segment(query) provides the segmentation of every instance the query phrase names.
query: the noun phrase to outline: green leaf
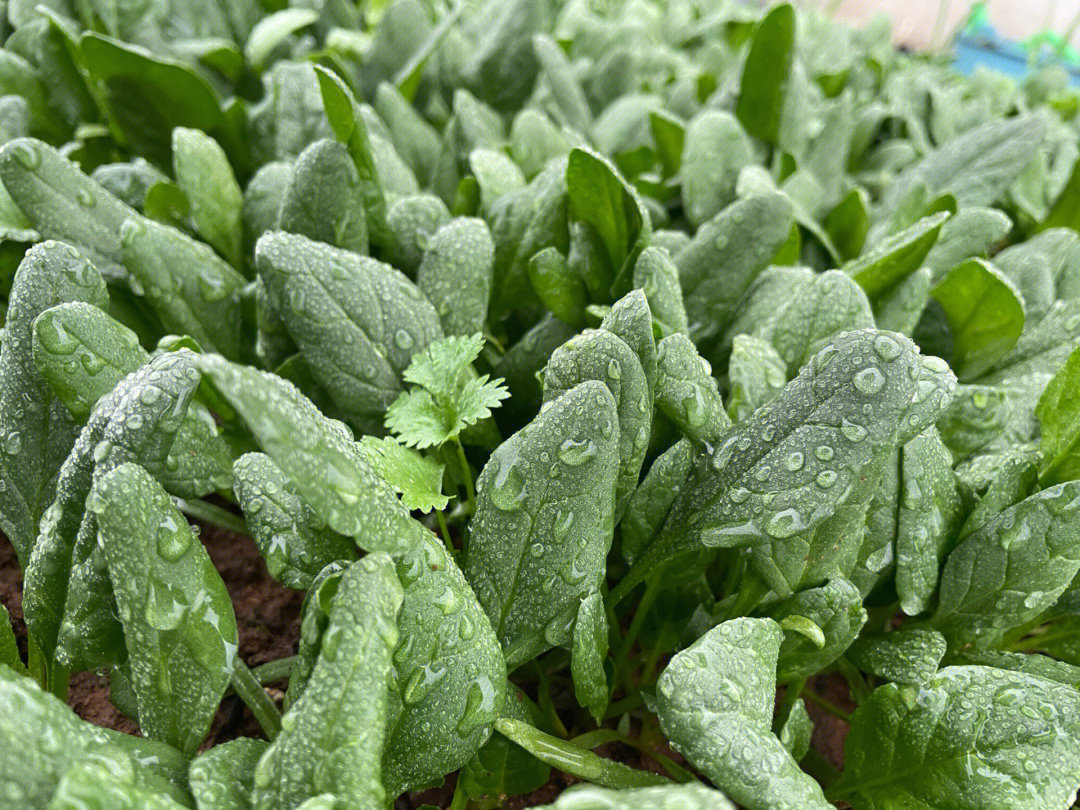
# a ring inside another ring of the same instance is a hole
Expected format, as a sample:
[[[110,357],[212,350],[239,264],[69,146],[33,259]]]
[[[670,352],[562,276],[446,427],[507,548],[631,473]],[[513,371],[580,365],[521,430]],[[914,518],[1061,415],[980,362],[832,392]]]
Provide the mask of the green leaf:
[[[21,806],[28,808],[46,808],[62,778],[72,767],[91,762],[96,758],[106,759],[133,774],[140,784],[155,792],[168,795],[187,806],[190,802],[185,789],[187,760],[178,752],[164,744],[100,728],[82,720],[58,698],[44,691],[33,680],[0,665],[0,784],[4,784],[7,796],[18,795]],[[171,771],[178,771],[174,779]]]
[[[993,647],[1007,631],[1032,619],[1054,604],[1080,569],[1080,533],[1076,530],[1080,516],[1080,482],[1073,481],[1043,490],[1005,510],[966,537],[949,555],[942,571],[938,606],[931,620],[932,626],[944,633],[953,647],[971,645],[978,649]]]
[[[566,125],[582,133],[588,133],[592,122],[592,114],[583,90],[574,75],[573,69],[567,56],[559,45],[549,37],[543,34],[535,34],[532,39],[533,48],[549,90],[559,114]]]
[[[1041,431],[1041,448],[1043,460],[1040,472],[1040,481],[1044,486],[1080,478],[1080,349],[1073,352],[1050,381],[1039,400],[1035,413],[1039,420]]]
[[[404,550],[414,545],[425,529],[412,519],[391,488],[361,454],[347,428],[341,423],[326,417],[293,385],[274,375],[231,363],[218,356],[204,355],[196,359],[198,366],[245,422],[262,448],[296,487],[300,495],[332,530],[356,540],[365,550]]]
[[[59,305],[44,312],[34,321],[33,342],[34,362],[42,376],[77,421],[85,422],[97,402],[115,388],[126,375],[138,369],[150,360],[150,355],[142,349],[135,334],[98,308],[78,301]],[[205,405],[193,401],[189,406],[170,450],[161,482],[170,493],[182,498],[197,498],[232,485],[232,453],[222,433]]]
[[[305,236],[313,240],[365,255],[369,249],[366,216],[358,191],[360,181],[354,164],[346,148],[336,140],[322,139],[308,146],[298,157],[281,202],[277,227],[284,231]]]
[[[571,151],[566,169],[566,183],[568,198],[568,212],[571,218],[588,223],[594,230],[603,245],[613,278],[618,280],[628,262],[634,261],[641,246],[647,242],[651,228],[649,215],[634,190],[606,158],[595,152],[582,148],[576,148]]]
[[[443,336],[436,312],[418,288],[400,272],[385,264],[291,234],[273,233],[261,237],[256,248],[256,264],[275,310],[279,312],[315,376],[342,411],[361,428],[380,423],[384,412],[401,392],[401,376],[415,355]]]
[[[749,547],[751,567],[779,594],[788,595],[798,586],[811,561],[807,559],[815,530],[831,518],[855,491],[865,495],[862,476],[880,467],[896,445],[899,420],[912,403],[920,358],[912,342],[901,336],[870,329],[843,334],[821,350],[779,396],[731,429],[713,453],[705,457],[681,493],[649,558],[637,563],[635,569],[703,547]],[[633,575],[619,585],[620,596],[632,581]]]
[[[417,284],[434,306],[439,316],[444,335],[469,335],[484,329],[486,321],[494,268],[494,244],[487,224],[479,218],[458,218],[439,228],[430,238],[417,273]]]
[[[381,779],[381,763],[385,741],[388,706],[387,685],[392,666],[391,656],[398,642],[397,618],[403,594],[390,558],[379,551],[351,564],[344,573],[329,611],[329,621],[315,666],[305,690],[282,718],[282,731],[256,766],[252,799],[253,810],[295,806],[313,796],[329,792],[336,801],[360,807],[382,807],[387,797]]]
[[[896,683],[921,685],[929,682],[938,671],[938,667],[947,650],[947,642],[942,634],[933,630],[918,628],[902,628],[882,635],[869,635],[858,638],[850,649],[848,655],[859,668],[871,674]]]
[[[717,388],[716,380],[711,376],[711,367],[698,353],[693,343],[684,334],[675,334],[663,339],[657,346],[658,366],[658,378],[656,392],[656,407],[672,421],[683,435],[696,442],[716,442],[731,424]]]
[[[621,516],[627,501],[637,483],[649,442],[651,423],[650,393],[642,365],[634,351],[620,338],[606,329],[589,330],[570,340],[553,353],[544,372],[544,402],[552,402],[585,381],[594,380],[604,383],[614,400],[619,421],[607,426],[598,415],[596,423],[606,432],[615,429],[619,458],[616,489],[616,516]]]
[[[901,474],[896,537],[896,589],[902,611],[913,616],[930,609],[936,594],[941,565],[959,530],[964,516],[964,505],[958,480],[952,469],[952,459],[935,428],[930,427],[903,446],[901,453]]]
[[[635,265],[633,283],[634,289],[642,289],[645,294],[650,311],[655,319],[664,327],[665,336],[678,331],[686,335],[689,329],[678,269],[667,251],[659,247],[649,246],[641,252]]]
[[[729,390],[728,414],[733,421],[740,422],[780,393],[787,382],[787,364],[768,341],[751,335],[737,334],[733,340],[728,370]]]
[[[791,629],[784,622],[789,618],[801,617],[814,623],[821,635],[820,644],[800,633],[786,633],[780,647],[776,669],[777,682],[785,683],[807,677],[825,668],[836,660],[852,643],[867,620],[867,615],[862,606],[862,598],[857,588],[845,579],[834,579],[823,586],[802,591],[769,608],[769,615],[785,630]]]
[[[832,799],[848,801],[855,810],[909,806],[927,807],[997,805],[1018,808],[1066,807],[1073,798],[1080,775],[1080,729],[1075,725],[1080,702],[1074,689],[1039,678],[987,667],[949,667],[917,690],[891,684],[880,687],[853,715],[851,732],[845,743],[845,769],[840,781],[829,792]]]
[[[406,508],[427,513],[433,509],[444,510],[450,498],[442,493],[443,466],[433,459],[403,445],[392,437],[363,436],[360,445],[370,462],[400,495]]]
[[[478,498],[463,569],[491,621],[511,670],[552,646],[568,643],[581,598],[599,588],[612,538],[618,454],[618,417],[615,402],[606,386],[590,379],[554,400],[528,425],[505,441],[492,454],[477,481]]]
[[[604,665],[608,650],[608,625],[602,598],[598,592],[593,592],[583,599],[578,609],[573,631],[571,669],[576,699],[580,705],[587,708],[598,724],[602,721],[608,705],[609,691]]]
[[[845,264],[842,270],[854,279],[865,291],[869,297],[874,298],[905,278],[919,268],[936,241],[943,226],[950,216],[946,210],[922,218],[908,228],[884,239],[857,258]]]
[[[263,740],[242,737],[212,747],[201,753],[192,760],[189,773],[189,785],[199,810],[249,810],[255,767],[270,744]]]
[[[874,306],[874,317],[876,325],[880,328],[909,335],[913,335],[929,302],[933,279],[932,272],[929,267],[924,266],[909,275],[879,297]]]
[[[537,810],[665,810],[682,804],[702,810],[733,810],[734,806],[719,792],[700,785],[686,785],[649,787],[614,790],[588,785],[582,785],[567,790],[552,804],[543,806]]]
[[[244,56],[251,67],[257,71],[261,70],[278,47],[283,44],[295,33],[315,23],[319,18],[319,13],[313,9],[301,8],[287,8],[265,16],[253,27],[244,46]]]
[[[657,370],[657,351],[653,318],[644,291],[634,290],[623,296],[612,305],[601,321],[600,328],[617,336],[633,350],[641,365],[649,392],[653,392],[656,386]]]
[[[489,417],[492,409],[508,396],[501,379],[489,380],[488,375],[476,376],[470,365],[479,355],[485,341],[479,332],[470,336],[455,336],[433,342],[427,349],[416,354],[403,375],[406,381],[422,388],[403,393],[387,411],[386,423],[388,428],[399,435],[407,446],[421,448],[440,445],[455,438],[467,427]]]
[[[779,137],[794,52],[796,23],[794,8],[786,2],[772,8],[762,19],[755,31],[742,71],[739,96],[736,105],[736,114],[748,133],[754,137],[772,144],[776,143]]]
[[[691,120],[686,130],[685,145],[681,155],[682,175],[682,200],[688,221],[696,227],[711,219],[724,208],[735,200],[736,183],[741,170],[752,162],[753,156],[750,140],[736,118],[729,113],[715,110],[706,110]]]
[[[241,267],[243,263],[241,215],[242,217],[243,196],[226,154],[217,141],[199,130],[177,127],[172,134],[173,167],[177,182],[191,204],[191,213],[198,233],[234,267]]]
[[[438,132],[419,113],[394,85],[383,81],[377,88],[374,103],[375,109],[388,128],[392,142],[402,157],[408,164],[420,182],[426,184],[431,177],[438,158],[440,143]]]
[[[544,306],[566,324],[576,327],[581,326],[585,319],[585,308],[588,302],[588,292],[583,277],[567,264],[566,258],[555,247],[548,247],[534,255],[528,263],[528,277],[533,290]]]
[[[782,638],[781,629],[770,619],[740,618],[718,625],[672,659],[657,683],[657,715],[669,742],[716,785],[749,810],[770,810],[777,807],[830,808],[815,780],[801,771],[792,756],[771,730],[776,685],[775,669]]]
[[[0,481],[4,486],[4,496],[0,501],[0,528],[14,546],[23,571],[28,563],[40,518],[55,491],[57,473],[78,434],[78,426],[33,363],[32,326],[36,318],[51,306],[70,301],[84,301],[89,306],[107,306],[108,298],[104,282],[95,268],[72,247],[51,241],[31,248],[17,267],[12,284],[4,326],[4,338],[0,350],[0,431],[3,435],[3,453],[0,457]]]
[[[97,267],[107,280],[126,279],[119,231],[124,222],[136,213],[86,175],[49,145],[31,138],[19,138],[4,145],[0,152],[0,178],[11,198],[43,238],[64,240],[74,246]]]
[[[16,640],[7,609],[0,603],[0,664],[9,667],[17,673],[26,675],[26,669],[18,649]]]
[[[97,516],[98,541],[105,554],[122,624],[142,734],[168,743],[191,757],[203,742],[232,674],[238,643],[236,622],[228,592],[201,544],[162,488],[138,464],[122,464],[95,482],[86,506]]]
[[[634,491],[620,524],[621,547],[624,558],[631,564],[642,554],[657,535],[688,476],[696,453],[693,443],[684,438],[674,444],[653,462],[644,478]]]
[[[440,782],[443,776],[464,766],[490,737],[492,726],[502,710],[507,686],[506,665],[498,640],[479,601],[449,553],[433,536],[412,552],[397,560],[397,574],[405,590],[398,622],[401,642],[394,655],[394,686],[390,690],[386,751],[383,764],[383,780],[389,796]]]
[[[530,793],[547,783],[551,774],[551,766],[536,758],[501,734],[493,734],[489,740],[462,769],[459,775],[463,789],[473,798],[512,796]],[[526,722],[530,720],[529,713],[523,705],[527,699],[518,689],[509,685],[503,715]]]
[[[949,270],[970,258],[984,255],[997,243],[1006,237],[1012,227],[1012,222],[1003,212],[992,208],[966,207],[959,210],[944,223],[936,241],[924,260],[924,266],[930,267],[935,282],[941,279]]]
[[[327,528],[325,524],[297,493],[297,489],[272,459],[261,453],[247,453],[237,459],[233,467],[233,489],[252,537],[258,546],[271,576],[288,587],[307,591],[323,567],[336,560],[350,560],[356,557],[355,543]]]
[[[823,223],[825,231],[842,259],[849,260],[854,259],[862,252],[869,228],[869,218],[868,211],[870,204],[866,191],[857,187],[848,192],[830,213],[826,217]]]
[[[177,801],[167,793],[159,791],[159,786],[146,784],[145,776],[139,772],[141,766],[129,757],[116,752],[99,752],[75,764],[63,775],[47,810],[182,810],[187,805]]]
[[[962,379],[973,379],[990,369],[1015,346],[1024,326],[1024,308],[1020,293],[1012,283],[989,263],[980,259],[971,259],[952,269],[931,291],[931,295],[943,308],[953,339],[953,365]]]
[[[800,698],[795,701],[777,736],[781,742],[797,762],[803,759],[809,750],[813,728],[813,723],[805,707],[804,701]]]
[[[124,264],[145,295],[147,303],[161,319],[165,327],[176,333],[190,335],[209,351],[217,351],[234,358],[241,354],[241,319],[239,293],[245,282],[244,278],[206,245],[173,228],[136,215],[125,221],[120,230]]]
[[[699,228],[688,246],[673,258],[678,267],[692,338],[700,345],[707,339],[723,333],[736,308],[754,280],[772,261],[791,233],[793,224],[792,206],[787,196],[774,191],[737,200]],[[716,267],[725,267],[725,273],[715,273]]]

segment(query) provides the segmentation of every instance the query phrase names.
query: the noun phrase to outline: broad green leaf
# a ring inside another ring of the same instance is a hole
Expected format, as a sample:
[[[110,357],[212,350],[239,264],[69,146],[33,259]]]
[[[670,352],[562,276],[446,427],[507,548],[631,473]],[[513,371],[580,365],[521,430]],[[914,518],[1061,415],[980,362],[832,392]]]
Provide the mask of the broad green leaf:
[[[693,343],[684,334],[676,334],[661,340],[657,347],[658,365],[658,377],[656,391],[656,404],[658,409],[673,422],[683,435],[696,442],[715,442],[731,424],[717,388],[716,380],[711,376],[711,367],[698,353]]]
[[[97,402],[115,388],[124,377],[149,361],[151,356],[142,349],[135,334],[100,309],[81,302],[59,304],[41,314],[34,322],[33,340],[34,362],[39,372],[77,421],[85,422]],[[198,498],[231,485],[232,453],[220,429],[204,404],[192,401],[175,438],[160,481],[172,495],[185,498]]]
[[[99,401],[59,471],[55,499],[42,518],[39,534],[25,572],[24,608],[31,637],[46,655],[88,665],[87,656],[99,666],[114,663],[123,653],[123,641],[104,555],[98,550],[96,518],[84,508],[94,480],[125,461],[136,461],[158,476],[164,472],[168,453],[200,375],[192,366],[190,352],[161,355],[126,377],[108,394]]]
[[[618,415],[614,399],[605,384],[589,379],[557,398],[530,423],[495,450],[477,480],[478,500],[463,568],[506,653],[507,665],[510,671],[550,647],[567,643],[581,597],[599,588],[612,538],[618,458]]]
[[[489,216],[494,209],[497,200],[506,194],[517,191],[526,186],[526,180],[520,168],[505,152],[487,148],[477,148],[469,154],[468,163],[479,189],[481,208]]]
[[[486,321],[494,268],[494,244],[487,224],[479,218],[458,218],[436,230],[429,240],[417,274],[417,285],[432,304],[438,314],[444,335],[469,335],[484,330]]]
[[[934,281],[938,281],[951,269],[969,258],[983,256],[998,242],[1006,237],[1012,227],[1012,222],[1003,212],[992,208],[966,207],[959,210],[944,223],[936,241],[924,260],[924,265],[931,269]]]
[[[509,424],[520,425],[531,419],[542,403],[542,385],[537,376],[537,372],[542,372],[553,351],[576,334],[575,330],[551,314],[547,314],[512,346],[495,366],[495,372],[504,378],[511,395],[500,412],[512,420]]]
[[[962,380],[975,378],[993,367],[1016,343],[1024,327],[1024,311],[1022,298],[1015,286],[989,263],[980,259],[971,259],[953,268],[931,291],[931,295],[942,306],[953,340],[953,364]]]
[[[282,718],[282,731],[259,761],[255,771],[252,809],[261,810],[297,805],[314,796],[328,792],[338,802],[359,807],[381,807],[387,799],[381,776],[388,710],[387,685],[392,666],[391,657],[399,638],[397,619],[403,595],[391,559],[379,551],[351,564],[345,571],[329,611],[329,620],[314,669],[305,690]]]
[[[635,265],[633,287],[644,291],[652,316],[665,328],[664,336],[677,332],[687,334],[689,329],[678,269],[667,251],[659,247],[649,246],[641,252]]]
[[[901,629],[881,635],[866,635],[856,640],[848,654],[854,663],[864,671],[894,683],[919,685],[928,683],[938,671],[938,667],[947,650],[947,643],[943,635],[937,631],[919,628]]]
[[[198,130],[177,127],[172,134],[173,167],[177,182],[191,204],[192,216],[199,234],[235,267],[241,267],[243,262],[241,217],[243,204],[243,196],[225,152],[213,138]]]
[[[954,460],[958,461],[976,452],[1000,435],[1008,420],[1010,408],[1007,392],[1002,388],[978,385],[958,385],[951,404],[939,420],[937,426],[943,440],[953,455]]]
[[[260,165],[273,161],[293,160],[308,146],[319,139],[334,136],[323,102],[317,70],[313,63],[280,60],[262,75],[263,93],[262,101],[249,107],[248,134],[254,163]]]
[[[661,726],[671,744],[723,791],[749,810],[773,810],[777,808],[830,809],[816,781],[801,771],[791,755],[771,730],[776,681],[775,669],[782,638],[780,627],[770,619],[739,618],[718,625],[672,659],[657,683],[657,712]]]
[[[387,233],[384,240],[387,262],[413,278],[418,271],[430,240],[438,229],[451,222],[452,216],[446,205],[440,198],[428,193],[421,193],[400,198],[390,205],[386,223]]]
[[[1080,351],[1074,351],[1049,383],[1040,398],[1035,412],[1041,427],[1041,448],[1043,460],[1040,472],[1040,480],[1044,486],[1080,478]]]
[[[935,428],[931,427],[904,445],[901,454],[901,468],[896,541],[896,588],[902,611],[913,616],[932,608],[942,563],[954,540],[964,518],[964,506],[959,483],[952,469],[952,459]]]
[[[618,469],[616,483],[616,515],[620,516],[637,483],[649,442],[652,416],[648,383],[637,355],[623,340],[605,329],[587,331],[571,339],[553,353],[544,372],[544,403],[555,401],[585,381],[597,380],[606,386],[616,404],[617,422],[608,426],[604,421],[604,416],[597,414],[594,423],[604,431],[614,431],[618,452]],[[592,442],[593,436],[577,437],[574,441]],[[601,438],[604,444],[608,438],[606,434]]]
[[[182,807],[191,804],[182,785],[187,759],[167,745],[100,728],[82,720],[56,696],[43,691],[32,679],[0,665],[0,783],[4,785],[5,797],[17,797],[18,806],[28,808],[46,808],[63,776],[74,766],[92,761],[99,756],[114,762],[123,762],[145,787],[180,801]],[[181,779],[174,785],[169,778],[169,771],[178,767]]]
[[[0,151],[0,178],[11,198],[43,238],[64,240],[74,246],[97,267],[106,279],[114,280],[126,278],[120,238],[121,225],[136,213],[86,175],[49,145],[31,138],[20,138],[5,144]]]
[[[814,623],[823,635],[824,643],[819,645],[797,632],[786,632],[780,647],[776,669],[776,678],[780,684],[807,677],[825,668],[843,654],[859,633],[867,618],[858,589],[845,579],[835,579],[822,586],[802,591],[769,608],[769,616],[783,627],[786,618],[801,617]]]
[[[383,778],[389,796],[439,782],[443,775],[461,768],[489,738],[493,724],[502,711],[507,684],[505,660],[488,618],[452,557],[433,536],[415,550],[397,559],[397,573],[405,592],[398,620],[401,642],[393,656],[393,679],[390,691]]]
[[[305,689],[317,662],[322,638],[328,626],[330,609],[340,584],[342,573],[351,565],[351,559],[331,562],[315,576],[305,596],[301,610],[300,638],[298,642],[296,660],[290,673],[287,690],[283,700],[283,710],[288,711]]]
[[[610,332],[618,337],[632,349],[640,362],[650,394],[655,390],[657,374],[657,352],[655,336],[654,321],[644,291],[634,290],[623,296],[612,305],[601,321],[600,329]]]
[[[650,556],[637,567],[703,547],[749,547],[751,567],[780,595],[789,595],[807,570],[814,532],[829,520],[856,489],[861,493],[867,482],[860,477],[880,468],[896,444],[899,421],[912,403],[920,358],[912,342],[899,335],[863,329],[837,337],[819,353],[777,397],[731,429],[713,453],[704,457],[681,493]]]
[[[494,734],[477,752],[462,769],[459,776],[464,789],[472,798],[514,796],[532,792],[547,783],[551,775],[551,766],[536,758],[501,734]],[[527,699],[520,690],[512,685],[508,685],[503,715],[525,722],[532,720],[525,704]]]
[[[993,204],[1024,168],[1043,139],[1047,129],[1047,118],[1041,111],[1018,116],[987,121],[950,140],[904,171],[890,187],[883,204],[883,212],[895,211],[914,186],[924,183],[931,196],[945,192],[954,195],[959,209]]]
[[[105,285],[98,271],[71,246],[50,241],[31,248],[17,267],[12,284],[4,325],[4,337],[0,350],[0,431],[3,437],[0,458],[0,480],[5,494],[0,499],[0,528],[16,549],[21,568],[25,571],[35,539],[38,522],[54,495],[58,470],[78,435],[78,425],[34,365],[32,346],[32,324],[44,310],[67,301],[85,301],[87,306],[104,307],[109,303]]]
[[[341,410],[362,425],[381,422],[384,412],[401,391],[400,376],[416,353],[443,336],[436,312],[417,287],[400,272],[380,262],[291,234],[273,233],[261,238],[256,249],[256,262],[274,307],[281,315],[318,381],[325,387]]]
[[[649,217],[636,193],[608,160],[597,153],[580,148],[571,151],[566,170],[566,179],[569,216],[589,224],[599,238],[604,247],[612,278],[620,278],[628,262],[634,262],[641,245],[646,244],[651,229]]]
[[[608,625],[602,598],[598,592],[593,592],[583,599],[578,609],[573,632],[571,666],[575,695],[579,704],[587,708],[597,722],[601,723],[608,706],[609,690],[604,665],[608,650]]]
[[[998,467],[994,478],[970,510],[957,536],[957,540],[962,540],[970,534],[983,526],[1003,511],[1025,499],[1035,488],[1037,481],[1037,472],[1034,462],[1034,456],[1028,457],[1022,454],[1016,454],[1002,462]]]
[[[201,753],[192,760],[189,772],[189,785],[198,810],[249,810],[254,771],[259,760],[269,746],[266,741],[247,737],[237,739],[215,745]]]
[[[780,393],[787,382],[787,365],[771,344],[762,338],[743,334],[734,336],[728,370],[729,391],[728,414],[733,421],[741,422]]]
[[[825,218],[823,225],[826,233],[842,259],[851,260],[855,258],[862,252],[869,228],[869,200],[865,190],[855,188],[848,193]]]
[[[257,71],[261,70],[277,48],[288,40],[291,35],[315,23],[319,18],[319,13],[313,9],[301,8],[287,8],[263,17],[251,30],[244,47],[244,56],[251,67]]]
[[[346,148],[339,142],[327,138],[314,143],[302,152],[294,166],[291,178],[282,200],[277,226],[282,230],[361,254],[368,253],[368,238],[366,216],[358,194],[359,176]]]
[[[1026,317],[1025,324],[1029,329],[1039,323],[1057,301],[1071,299],[1080,295],[1080,235],[1071,230],[1058,228],[1040,233],[995,255],[994,264],[1020,291]]]
[[[986,666],[1030,675],[1070,686],[1076,689],[1080,684],[1080,667],[1036,653],[990,650],[986,651],[964,651],[955,655],[950,663],[957,664]]]
[[[931,621],[932,626],[944,633],[953,647],[971,645],[978,649],[993,647],[1007,631],[1032,619],[1054,604],[1080,569],[1080,533],[1076,530],[1080,516],[1080,483],[1075,481],[1045,489],[1005,510],[966,537],[948,556],[941,574],[939,603]]]
[[[211,84],[188,65],[168,57],[88,31],[81,38],[80,47],[95,93],[103,102],[115,138],[158,165],[170,165],[172,131],[177,126],[196,128],[220,140],[228,138],[235,142],[236,134],[232,132],[218,96]],[[226,142],[226,150],[234,149],[234,143]]]
[[[690,440],[684,438],[673,445],[653,462],[644,478],[632,494],[620,524],[621,547],[624,558],[631,564],[643,553],[658,533],[689,474],[695,455],[694,445]]]
[[[919,268],[936,241],[943,226],[950,216],[949,212],[943,211],[925,217],[904,230],[887,237],[855,259],[845,264],[842,270],[854,279],[865,291],[869,297],[874,298],[905,278]]]
[[[925,685],[914,689],[891,684],[878,688],[853,716],[851,732],[845,741],[845,769],[840,781],[829,790],[830,799],[847,801],[856,810],[873,808],[997,806],[1033,810],[1054,807],[1065,808],[1073,799],[1080,776],[1080,729],[1075,724],[1080,705],[1076,690],[1038,677],[978,666],[947,667]]]
[[[782,3],[772,8],[762,19],[755,31],[742,71],[739,96],[736,105],[736,114],[749,135],[775,145],[780,134],[794,52],[796,22],[794,8],[788,3]]]
[[[148,785],[139,763],[122,753],[101,751],[75,764],[62,776],[47,810],[182,810],[187,805],[177,801],[166,792],[161,791],[159,785]]]
[[[209,351],[217,351],[234,358],[241,354],[241,319],[239,293],[245,282],[243,277],[205,245],[170,227],[136,216],[125,221],[120,229],[124,264],[141,289],[148,303],[166,327],[176,333],[190,335]]]
[[[399,493],[406,508],[427,513],[433,509],[444,510],[450,498],[441,491],[444,467],[434,459],[402,444],[392,437],[363,436],[360,444],[361,450],[365,452],[371,464],[377,468],[384,479]]]
[[[130,671],[138,707],[140,731],[147,737],[169,743],[191,757],[201,745],[231,677],[237,651],[238,635],[230,597],[206,552],[164,490],[138,464],[123,464],[95,482],[86,506],[97,516],[99,546],[104,550],[124,632]]]
[[[396,149],[408,164],[419,181],[426,184],[433,172],[438,156],[440,145],[438,133],[405,98],[398,89],[388,82],[382,82],[377,89],[373,107],[386,124]]]
[[[297,489],[300,495],[332,530],[356,540],[357,544],[369,551],[382,550],[400,551],[412,547],[425,529],[412,519],[391,488],[363,456],[344,425],[325,416],[292,384],[272,374],[230,363],[219,356],[205,355],[195,359],[199,367],[244,421],[265,453],[271,457]]]
[[[7,608],[0,604],[0,664],[8,667],[20,674],[26,674],[26,669],[21,658]]]
[[[874,302],[874,323],[880,328],[909,335],[913,335],[929,302],[933,280],[932,272],[929,267],[923,266],[909,275],[883,294]]]
[[[700,785],[680,785],[613,790],[594,786],[581,786],[565,791],[553,804],[541,806],[538,810],[670,810],[681,806],[701,810],[733,810],[734,806],[719,792]]]
[[[791,233],[793,218],[791,203],[785,195],[774,191],[737,200],[700,227],[687,247],[674,257],[678,268],[692,336],[697,343],[723,332],[739,303],[755,279],[772,261]],[[716,267],[726,268],[723,273],[716,273]]]
[[[322,569],[334,560],[348,560],[356,557],[355,545],[351,540],[327,528],[325,524],[297,493],[296,488],[272,459],[261,453],[249,453],[238,458],[233,466],[233,487],[237,501],[244,513],[247,526],[265,561],[270,575],[288,587],[306,591]]]
[[[796,761],[802,760],[809,750],[813,728],[813,722],[806,709],[804,701],[799,697],[792,706],[787,718],[779,730],[777,735],[783,745],[792,755]]]
[[[582,133],[588,132],[592,122],[592,114],[584,93],[574,74],[571,64],[561,47],[547,35],[537,34],[532,39],[533,48],[542,73],[560,116],[566,124]]]
[[[578,327],[584,323],[586,306],[588,302],[588,291],[584,280],[578,272],[567,264],[566,257],[554,247],[548,247],[534,255],[528,262],[528,274],[531,287],[543,305],[562,321],[571,326]]]
[[[706,110],[691,120],[686,130],[684,150],[681,155],[682,177],[682,200],[688,221],[696,227],[709,220],[735,200],[735,187],[740,171],[752,162],[753,156],[750,140],[736,118],[729,113],[713,110]]]

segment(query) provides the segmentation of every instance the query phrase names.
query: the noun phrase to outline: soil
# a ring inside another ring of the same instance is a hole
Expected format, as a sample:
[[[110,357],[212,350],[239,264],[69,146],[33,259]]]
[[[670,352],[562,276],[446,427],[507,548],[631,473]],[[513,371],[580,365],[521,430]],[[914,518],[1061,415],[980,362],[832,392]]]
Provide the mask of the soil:
[[[270,577],[258,549],[250,538],[210,526],[204,526],[200,536],[232,599],[239,629],[239,655],[251,667],[296,653],[303,593],[285,588]],[[118,711],[109,700],[108,679],[90,672],[73,675],[67,701],[79,716],[94,724],[137,735],[137,725]],[[19,649],[26,659],[26,631],[21,608],[22,598],[21,575],[13,548],[0,533],[0,601],[9,610]],[[245,704],[232,694],[224,698],[204,748],[242,736],[261,737],[261,730]],[[841,767],[847,724],[808,701],[806,706],[814,722],[812,747],[834,766]],[[509,810],[532,807],[553,801],[565,788],[579,780],[553,769],[550,782],[531,794],[506,799],[501,806]],[[398,799],[395,810],[414,810],[425,804],[441,808],[449,807],[457,779],[452,774],[441,787],[407,794]],[[829,675],[812,678],[807,687],[847,712],[854,709],[843,681],[838,676]],[[596,752],[635,767],[660,772],[659,764],[629,746],[614,743],[598,748]],[[284,695],[285,681],[266,685],[269,693],[278,701]],[[665,749],[663,753],[685,765],[680,755]]]

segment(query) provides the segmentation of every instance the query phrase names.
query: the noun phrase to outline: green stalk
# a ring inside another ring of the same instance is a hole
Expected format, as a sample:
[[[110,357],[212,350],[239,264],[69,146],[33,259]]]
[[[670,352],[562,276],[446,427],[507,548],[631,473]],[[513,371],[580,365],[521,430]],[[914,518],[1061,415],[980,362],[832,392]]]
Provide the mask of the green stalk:
[[[288,677],[294,668],[298,657],[294,655],[279,659],[273,660],[254,667],[251,671],[260,684],[270,683]]]
[[[437,521],[444,544],[446,547],[452,554],[455,550],[443,512],[440,510],[435,510]]]
[[[238,696],[250,709],[268,739],[274,741],[281,729],[281,714],[276,705],[267,694],[258,679],[242,660],[237,657],[231,680],[231,685]]]
[[[468,512],[470,516],[476,513],[476,494],[470,466],[467,459],[459,437],[455,437],[453,440],[456,446],[457,457],[466,488]]]
[[[808,699],[830,714],[850,724],[851,720],[851,716],[834,704],[810,690],[806,690],[801,695]]]
[[[218,506],[202,500],[187,501],[180,499],[176,499],[181,511],[187,515],[199,521],[211,524],[235,533],[249,535],[250,532],[245,521],[239,516]]]
[[[495,729],[538,759],[564,772],[605,787],[619,789],[670,784],[670,780],[657,774],[632,768],[612,760],[603,758],[590,751],[542,732],[529,724],[508,718],[501,718],[495,722]]]

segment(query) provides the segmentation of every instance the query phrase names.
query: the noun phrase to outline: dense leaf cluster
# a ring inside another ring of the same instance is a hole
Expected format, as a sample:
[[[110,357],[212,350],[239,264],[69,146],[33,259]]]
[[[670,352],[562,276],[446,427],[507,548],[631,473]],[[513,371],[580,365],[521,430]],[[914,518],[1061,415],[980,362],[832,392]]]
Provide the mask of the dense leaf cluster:
[[[1068,808],[1080,785],[1080,96],[1052,69],[1019,84],[988,73],[962,79],[936,60],[896,53],[883,25],[856,32],[782,2],[761,13],[724,0],[390,0],[0,0],[0,526],[23,568],[26,652],[0,610],[0,805],[31,809],[386,810],[404,793],[449,783],[454,810],[486,810],[547,783],[554,768],[585,784],[554,799],[553,810]],[[251,670],[240,655],[234,604],[188,518],[252,536],[274,580],[306,594],[296,655]],[[64,705],[71,673],[107,672],[112,703],[140,726],[139,738],[88,725]],[[265,734],[205,747],[212,721],[230,688],[250,709]],[[842,771],[810,745],[815,719],[829,712],[849,725]],[[820,693],[849,692],[852,714]],[[289,678],[283,701],[262,683]]]

